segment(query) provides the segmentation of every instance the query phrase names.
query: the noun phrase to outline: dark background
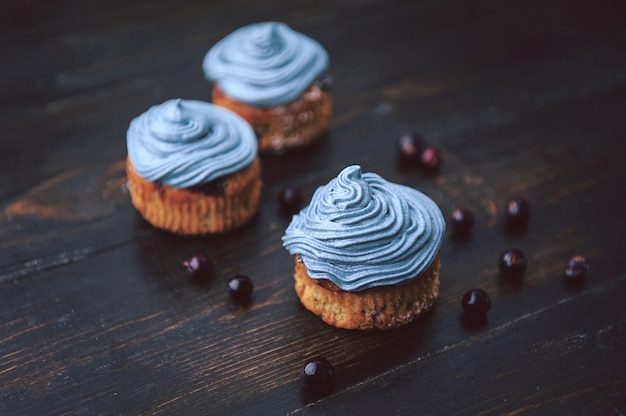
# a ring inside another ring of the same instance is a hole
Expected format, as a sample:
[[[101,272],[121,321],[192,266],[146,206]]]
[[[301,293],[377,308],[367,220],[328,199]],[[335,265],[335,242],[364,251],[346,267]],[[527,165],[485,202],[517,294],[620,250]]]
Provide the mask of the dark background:
[[[174,414],[324,414],[621,415],[626,413],[626,255],[626,168],[626,4],[622,1],[299,1],[2,1],[0,16],[0,415]],[[152,228],[134,211],[124,184],[125,133],[131,119],[151,106],[172,98],[210,100],[210,88],[201,71],[202,57],[215,42],[242,25],[265,20],[281,21],[321,42],[330,52],[335,114],[325,141],[306,151],[263,157],[264,192],[261,210],[251,225],[225,236],[182,238]],[[297,184],[310,194],[350,163],[425,192],[438,203],[447,219],[454,206],[465,205],[475,210],[477,222],[469,242],[456,242],[448,230],[442,249],[441,295],[435,308],[408,327],[386,332],[362,332],[333,329],[301,307],[292,287],[293,258],[282,248],[280,238],[290,219],[280,215],[276,198],[283,185]],[[443,153],[443,165],[437,176],[396,168],[395,140],[405,131],[419,132]],[[320,353],[335,365],[337,380],[332,394],[322,399],[302,393],[297,375],[306,358]],[[493,303],[485,325],[468,325],[461,315],[461,294],[477,286],[489,292]],[[514,195],[528,198],[533,214],[527,232],[515,236],[503,232],[503,204]],[[181,262],[199,249],[212,255],[217,273],[207,286],[194,286],[186,279]],[[521,284],[502,279],[496,267],[499,253],[514,246],[525,251],[530,264]],[[255,286],[253,304],[245,310],[230,304],[224,283],[238,272],[251,276]],[[581,285],[564,284],[564,263],[577,253],[592,260],[591,273]]]

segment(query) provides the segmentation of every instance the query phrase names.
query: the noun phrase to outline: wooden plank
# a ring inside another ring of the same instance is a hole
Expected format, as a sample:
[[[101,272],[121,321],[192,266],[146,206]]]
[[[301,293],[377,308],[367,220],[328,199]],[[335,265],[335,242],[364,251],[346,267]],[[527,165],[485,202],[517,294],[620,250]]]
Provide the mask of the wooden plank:
[[[91,2],[61,1],[3,5],[0,46],[3,55],[0,82],[0,207],[0,414],[307,414],[311,413],[488,414],[618,414],[626,412],[622,356],[626,347],[624,298],[626,230],[623,114],[626,107],[626,36],[622,3],[605,0],[592,9],[581,1],[535,5],[512,2],[270,2]],[[199,62],[210,45],[238,26],[256,20],[283,20],[321,41],[331,53],[335,118],[325,141],[310,150],[263,158],[264,195],[259,215],[246,228],[221,237],[180,238],[152,228],[135,213],[124,186],[125,131],[130,120],[151,105],[172,97],[210,99]],[[442,249],[441,295],[436,308],[409,327],[387,332],[352,332],[330,328],[300,306],[292,287],[293,260],[279,243],[289,219],[279,215],[276,198],[283,185],[294,183],[311,193],[351,163],[428,193],[447,215],[460,203],[474,208],[478,221],[469,242],[455,242],[448,230]],[[438,176],[397,170],[394,142],[404,131],[419,131],[443,152],[444,164]],[[333,395],[316,402],[301,391],[297,374],[306,357],[322,353],[337,366],[337,383]],[[461,318],[460,296],[474,286],[489,291],[494,305],[485,327],[469,328]],[[533,211],[529,229],[519,236],[502,232],[502,205],[513,194],[528,197]],[[499,252],[513,246],[526,250],[530,264],[521,286],[500,279],[496,264]],[[207,286],[189,284],[181,267],[183,259],[200,249],[212,255],[217,273]],[[251,309],[233,307],[226,296],[225,282],[237,272],[250,275],[256,287]],[[578,252],[592,259],[592,272],[582,287],[565,286],[561,277],[565,260]]]
[[[373,414],[389,410],[390,405],[402,415],[413,409],[425,414],[442,415],[467,414],[496,415],[554,414],[566,411],[576,414],[619,414],[626,403],[623,374],[626,370],[626,364],[622,358],[626,343],[626,322],[622,300],[626,292],[626,275],[608,284],[560,298],[544,308],[530,311],[524,315],[500,325],[489,325],[489,329],[474,334],[468,333],[466,338],[416,357],[407,365],[395,368],[375,377],[370,377],[337,393],[338,397],[326,398],[289,414],[351,414],[360,413]],[[498,304],[498,309],[507,308],[506,301]],[[606,370],[615,365],[614,371]]]

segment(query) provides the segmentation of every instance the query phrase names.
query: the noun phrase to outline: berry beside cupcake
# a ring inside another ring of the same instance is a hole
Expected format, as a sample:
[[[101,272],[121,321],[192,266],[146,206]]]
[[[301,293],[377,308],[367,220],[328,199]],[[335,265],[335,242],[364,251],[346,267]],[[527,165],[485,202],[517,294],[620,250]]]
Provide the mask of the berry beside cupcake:
[[[251,124],[257,136],[260,151],[282,152],[287,149],[307,145],[324,135],[329,125],[332,109],[330,88],[331,78],[326,72],[329,64],[328,52],[318,42],[280,22],[262,22],[239,28],[215,44],[206,54],[203,61],[203,70],[206,78],[213,83],[212,96],[213,103],[230,109],[239,114]]]
[[[132,120],[127,131],[127,145],[128,153],[126,167],[129,189],[133,205],[147,221],[156,227],[181,235],[195,235],[225,233],[243,225],[253,217],[260,205],[261,183],[260,175],[261,169],[254,132],[244,120],[233,112],[206,102],[191,100],[174,99],[152,107]]]
[[[283,236],[283,245],[295,258],[295,290],[305,308],[318,315],[325,322],[336,327],[351,329],[391,329],[409,323],[435,303],[439,292],[440,249],[445,229],[445,221],[439,208],[429,197],[412,188],[387,181],[375,173],[362,173],[360,166],[346,167],[334,180],[316,190],[309,205],[293,217]]]

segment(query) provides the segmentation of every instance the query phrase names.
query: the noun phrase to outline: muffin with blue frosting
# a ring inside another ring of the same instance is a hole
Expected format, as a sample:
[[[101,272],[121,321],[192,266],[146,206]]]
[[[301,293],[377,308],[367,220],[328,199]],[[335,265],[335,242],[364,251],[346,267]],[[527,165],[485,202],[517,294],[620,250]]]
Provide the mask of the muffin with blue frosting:
[[[225,233],[243,225],[253,217],[259,208],[262,183],[260,178],[261,170],[256,139],[252,128],[238,115],[221,107],[201,101],[174,99],[152,107],[132,120],[127,131],[127,144],[128,152],[126,167],[129,189],[133,205],[147,221],[156,227],[181,235],[196,235]]]
[[[208,81],[212,82],[212,102],[236,112],[249,122],[257,135],[260,151],[279,153],[287,149],[308,145],[325,135],[332,114],[331,79],[327,72],[329,63],[329,55],[320,43],[280,22],[261,22],[239,28],[215,44],[206,54],[203,61],[203,71]]]
[[[445,229],[445,221],[439,208],[428,196],[412,188],[387,181],[375,173],[362,173],[360,166],[352,165],[340,172],[338,176],[316,190],[309,205],[293,217],[283,236],[283,245],[295,258],[295,290],[305,308],[320,316],[323,321],[336,327],[350,329],[391,329],[407,324],[434,305],[439,293],[440,249]]]

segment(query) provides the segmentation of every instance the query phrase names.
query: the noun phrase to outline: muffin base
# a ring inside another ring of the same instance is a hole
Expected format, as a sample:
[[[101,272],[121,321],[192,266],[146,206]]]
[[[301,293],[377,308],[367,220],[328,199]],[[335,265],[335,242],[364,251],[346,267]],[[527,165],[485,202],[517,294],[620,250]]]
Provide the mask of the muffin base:
[[[280,153],[288,149],[304,146],[313,143],[324,135],[328,127],[332,111],[331,92],[323,90],[317,83],[313,83],[299,98],[287,104],[267,107],[254,107],[228,97],[215,83],[212,93],[212,102],[235,112],[247,121],[253,128],[257,136],[260,152],[267,152]]]
[[[243,225],[251,219],[259,208],[261,197],[261,166],[258,156],[251,165],[240,171],[222,178],[224,189],[223,195],[215,196],[187,189],[180,189],[147,180],[137,174],[128,156],[126,166],[127,180],[132,202],[135,207],[147,221],[156,227],[181,235],[196,235],[225,233]]]
[[[301,302],[305,308],[319,316],[325,323],[339,328],[369,330],[392,329],[408,324],[432,306],[435,302],[439,293],[439,273],[441,265],[438,255],[429,268],[408,284],[377,287],[358,292],[343,291],[330,282],[311,278],[308,274],[306,267],[297,254],[296,256],[295,269],[295,290]]]

